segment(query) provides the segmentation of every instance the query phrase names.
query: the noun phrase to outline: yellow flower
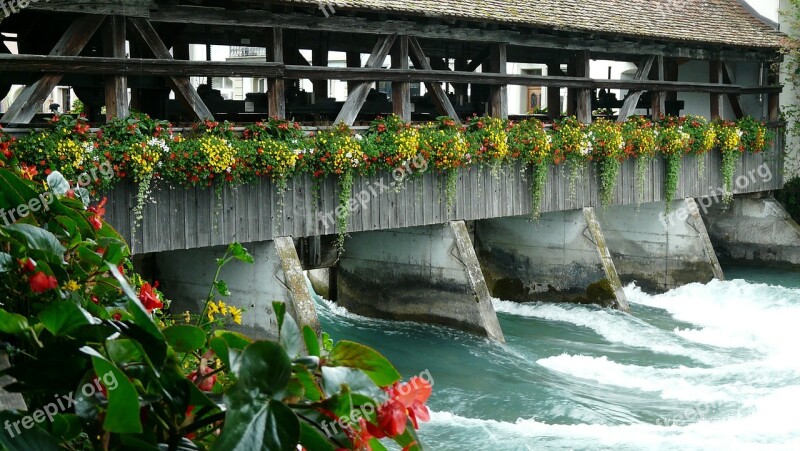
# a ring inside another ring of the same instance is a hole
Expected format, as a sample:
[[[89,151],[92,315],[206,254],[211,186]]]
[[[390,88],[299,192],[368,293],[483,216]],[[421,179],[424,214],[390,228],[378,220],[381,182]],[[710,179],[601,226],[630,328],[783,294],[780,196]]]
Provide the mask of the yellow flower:
[[[231,306],[227,308],[229,309],[228,310],[231,315],[232,319],[235,324],[241,325],[241,318],[242,310],[238,308]]]
[[[184,319],[187,324],[191,323],[191,316],[189,311],[185,311],[184,314]]]
[[[65,284],[64,289],[68,291],[72,292],[76,291],[80,289],[80,285],[76,282],[74,280],[70,280]]]
[[[226,315],[228,311],[228,308],[226,304],[221,300],[220,299],[217,303],[218,308],[221,315]]]

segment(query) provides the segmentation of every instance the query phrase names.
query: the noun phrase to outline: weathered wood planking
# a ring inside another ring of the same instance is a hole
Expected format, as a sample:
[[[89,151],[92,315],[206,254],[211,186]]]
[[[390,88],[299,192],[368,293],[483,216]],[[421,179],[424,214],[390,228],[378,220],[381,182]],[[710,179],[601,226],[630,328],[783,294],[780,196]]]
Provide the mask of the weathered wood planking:
[[[133,234],[135,220],[132,210],[136,203],[136,186],[127,182],[108,194],[111,204],[106,218],[131,245],[134,254],[226,244],[233,241],[246,242],[270,240],[274,237],[288,235],[299,237],[336,234],[335,211],[338,204],[338,184],[336,179],[315,180],[307,175],[290,181],[284,194],[267,179],[248,186],[226,187],[218,194],[212,189],[158,187],[152,191],[152,201],[145,206],[143,221]],[[472,167],[458,173],[457,198],[451,207],[446,207],[446,178],[431,171],[394,186],[391,173],[355,179],[353,196],[367,199],[365,207],[358,203],[350,216],[348,232],[399,228],[440,223],[452,220],[470,220],[531,214],[530,182],[533,175],[530,169],[516,163],[501,168],[494,176],[491,168]],[[772,150],[759,154],[744,154],[738,164],[734,179],[734,192],[738,194],[774,190],[783,187],[783,135],[778,132]],[[550,169],[541,208],[542,213],[599,205],[598,175],[594,166],[589,165],[577,180],[574,199],[569,195],[569,168],[555,167]],[[623,162],[612,204],[633,204],[664,201],[664,163],[661,158],[654,158],[645,172],[644,192],[636,193],[635,161]],[[720,174],[721,156],[716,150],[704,156],[704,170],[700,173],[697,158],[688,155],[683,161],[680,180],[675,198],[716,196],[721,199],[723,181]],[[318,185],[318,197],[315,205],[314,184]]]

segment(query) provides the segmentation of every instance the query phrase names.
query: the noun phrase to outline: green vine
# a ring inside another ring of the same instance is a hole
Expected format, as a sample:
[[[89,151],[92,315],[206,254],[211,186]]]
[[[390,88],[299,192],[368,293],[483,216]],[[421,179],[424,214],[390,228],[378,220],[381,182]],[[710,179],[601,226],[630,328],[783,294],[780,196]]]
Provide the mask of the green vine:
[[[589,136],[591,141],[592,157],[597,160],[600,182],[600,203],[605,207],[609,205],[613,199],[613,195],[621,165],[621,160],[625,157],[623,133],[621,124],[601,118],[589,126]]]
[[[647,171],[651,163],[652,157],[647,157],[643,156],[635,160],[635,188],[636,192],[637,208],[640,206],[644,199],[644,194],[646,177]]]
[[[143,213],[144,207],[150,195],[153,175],[151,172],[142,174],[138,184],[138,188],[136,200],[137,200],[133,210],[134,222],[134,229],[138,229],[143,218]]]
[[[664,195],[666,204],[666,210],[668,211],[676,193],[681,171],[682,159],[682,154],[678,153],[673,153],[671,154],[666,154],[665,157],[666,168],[665,173],[665,191]]]
[[[531,211],[532,219],[536,220],[539,219],[541,212],[541,206],[544,195],[544,187],[548,177],[549,165],[543,164],[533,164],[532,166],[533,174],[530,185],[531,197]]]
[[[454,205],[457,193],[458,171],[457,169],[451,169],[446,172],[445,188],[446,196],[446,203],[448,210]]]
[[[339,178],[338,206],[336,213],[337,231],[338,235],[337,240],[337,249],[340,253],[344,251],[344,245],[349,219],[349,209],[348,205],[352,197],[352,192],[354,180],[353,170],[346,170]]]
[[[728,122],[720,122],[716,124],[717,126],[717,139],[720,150],[722,154],[722,165],[721,169],[724,186],[723,202],[727,204],[733,200],[733,180],[738,160],[744,150],[742,142],[742,132],[734,123]]]
[[[600,181],[600,199],[602,206],[607,207],[613,199],[613,195],[621,165],[619,160],[612,158],[605,158],[598,161],[598,165]]]
[[[733,179],[739,157],[738,152],[728,152],[722,151],[722,164],[721,169],[724,186],[723,201],[724,203],[729,204],[733,199]]]

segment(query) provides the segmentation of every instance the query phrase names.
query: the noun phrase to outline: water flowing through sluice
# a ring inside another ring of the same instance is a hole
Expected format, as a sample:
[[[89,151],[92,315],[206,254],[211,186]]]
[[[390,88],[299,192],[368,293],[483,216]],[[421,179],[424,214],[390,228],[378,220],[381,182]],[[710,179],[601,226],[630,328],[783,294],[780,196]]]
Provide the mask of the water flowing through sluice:
[[[374,347],[391,359],[406,378],[428,370],[434,381],[431,422],[421,426],[420,437],[432,450],[651,449],[683,450],[692,449],[800,449],[800,424],[795,413],[800,401],[800,326],[800,276],[796,273],[733,267],[725,272],[730,280],[688,285],[660,295],[647,295],[633,284],[624,288],[632,309],[630,315],[607,309],[565,304],[494,302],[507,343],[499,344],[454,330],[415,323],[382,321],[357,316],[330,302],[317,297],[318,310],[323,327],[337,339],[353,339]]]

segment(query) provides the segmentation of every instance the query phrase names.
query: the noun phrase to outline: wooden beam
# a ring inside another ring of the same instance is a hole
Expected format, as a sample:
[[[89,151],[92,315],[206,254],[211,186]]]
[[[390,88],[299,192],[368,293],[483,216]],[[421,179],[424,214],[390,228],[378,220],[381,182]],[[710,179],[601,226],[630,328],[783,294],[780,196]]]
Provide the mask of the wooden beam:
[[[372,81],[366,81],[358,84],[349,95],[337,117],[335,123],[343,122],[348,125],[352,125],[355,121],[371,89]],[[381,68],[388,55],[397,36],[396,34],[392,34],[381,39],[379,39],[372,51],[366,65],[367,68]]]
[[[393,113],[407,122],[411,122],[411,91],[409,82],[392,82],[392,95]],[[392,69],[409,70],[409,38],[406,36],[400,36],[397,41],[397,49],[392,55]]]
[[[713,120],[720,119],[722,116],[723,99],[721,93],[710,93],[710,118]],[[720,61],[711,61],[709,64],[709,81],[712,83],[722,83],[722,65]]]
[[[597,89],[624,89],[632,91],[660,90],[666,92],[687,92],[749,95],[781,92],[783,88],[779,85],[746,86],[697,82],[685,82],[646,80],[611,80],[580,77],[482,73],[456,71],[410,70],[374,68],[316,67],[266,62],[218,62],[146,59],[139,58],[121,59],[94,57],[59,57],[39,55],[16,55],[0,54],[0,74],[9,75],[13,73],[38,74],[57,72],[66,74],[145,75],[165,76],[169,75],[192,76],[204,76],[281,77],[297,79],[325,80],[330,79],[357,82],[377,80],[395,82],[442,82],[499,85],[534,86]]]
[[[460,123],[459,117],[446,93],[438,80],[434,82],[426,82],[426,88],[431,92],[434,103],[438,111],[454,120],[456,123]],[[415,68],[425,71],[429,71],[433,72],[426,56],[424,52],[416,38],[410,36],[409,41],[411,51],[409,55]],[[451,74],[451,71],[435,71],[439,74]]]
[[[473,58],[471,60],[467,66],[466,65],[465,71],[470,72],[474,72],[485,60],[489,58],[492,46],[491,45],[487,45]]]
[[[556,119],[560,118],[562,105],[561,104],[561,86],[547,86],[547,109],[548,117],[552,119]],[[548,72],[548,76],[563,76],[563,73],[558,62],[550,62],[547,64]]]
[[[59,13],[74,13],[100,15],[123,15],[127,17],[148,17],[151,4],[151,0],[48,0],[35,2],[28,0],[29,6],[24,8],[31,10],[51,11]]]
[[[625,122],[636,108],[642,93],[642,90],[631,90],[627,95],[619,112],[617,120],[619,122]],[[649,55],[644,57],[637,67],[637,70],[634,76],[634,80],[639,81],[644,80],[650,72],[655,59],[655,55]]]
[[[404,34],[426,39],[464,41],[489,43],[504,42],[510,45],[571,51],[587,50],[593,53],[615,53],[635,55],[650,54],[695,59],[722,59],[734,61],[772,61],[778,54],[778,49],[755,50],[751,49],[737,49],[725,50],[702,45],[681,45],[675,42],[668,43],[610,35],[603,36],[596,33],[582,33],[573,32],[564,35],[537,33],[533,28],[521,27],[515,30],[494,29],[476,24],[458,22],[458,26],[392,17],[381,20],[338,14],[326,18],[315,11],[310,14],[301,12],[281,13],[265,10],[215,8],[177,5],[150,11],[150,20],[154,22],[203,24],[236,28],[247,27],[283,27],[289,29],[359,33],[385,35],[391,33]]]
[[[115,75],[113,76],[107,76],[105,82],[105,93],[106,121],[110,122],[115,118],[123,118],[129,115],[128,102],[128,98],[127,77],[123,75]],[[126,20],[124,16],[114,15],[107,18],[104,34],[104,55],[108,57],[117,58],[126,58]]]
[[[741,105],[739,95],[735,94],[728,94],[727,96],[730,103],[736,119],[741,119],[744,115],[743,109]],[[722,66],[722,73],[723,77],[722,82],[726,84],[733,84],[733,72],[731,68],[727,62],[721,62]]]
[[[659,120],[664,113],[665,99],[665,94],[663,91],[653,90],[651,93],[651,116],[653,120]],[[655,74],[654,78],[659,81],[663,81],[665,77],[664,57],[659,55],[655,59],[654,64]]]
[[[208,119],[213,120],[213,115],[200,97],[195,89],[191,84],[189,78],[184,76],[171,76],[167,78],[171,81],[176,96],[187,109],[193,113],[198,119],[203,120]],[[157,59],[174,60],[168,49],[161,39],[156,31],[148,20],[143,18],[129,18],[129,21],[141,36],[144,42],[150,49]]]
[[[490,89],[490,112],[492,116],[504,119],[508,119],[508,90],[506,85],[493,85]],[[507,73],[507,49],[505,43],[499,43],[491,46],[490,57],[490,71],[496,73],[504,75]]]
[[[780,91],[770,92],[768,99],[768,120],[772,122],[779,121],[780,119]],[[770,65],[767,81],[768,85],[775,86],[779,84],[780,75],[779,74],[779,68],[777,64]]]
[[[578,120],[583,123],[591,123],[592,119],[592,89],[583,88],[578,90],[577,104],[575,113]],[[576,72],[576,76],[588,78],[590,74],[590,56],[588,51],[580,51],[575,55]]]
[[[279,76],[277,77],[272,77],[268,79],[268,109],[270,116],[283,119],[286,115],[285,110],[286,101],[285,100],[285,80]],[[267,59],[273,63],[282,64],[284,60],[283,31],[282,28],[272,28],[267,31]]]
[[[346,64],[348,68],[361,68],[361,53],[353,51],[348,51],[346,54]],[[351,80],[347,82],[348,88],[348,94],[354,90],[358,83]]]
[[[28,123],[41,108],[42,103],[52,92],[63,76],[59,74],[46,74],[35,83],[25,87],[0,120],[3,123]],[[106,16],[94,15],[78,17],[69,27],[50,52],[51,56],[74,56],[79,54],[101,25]]]

